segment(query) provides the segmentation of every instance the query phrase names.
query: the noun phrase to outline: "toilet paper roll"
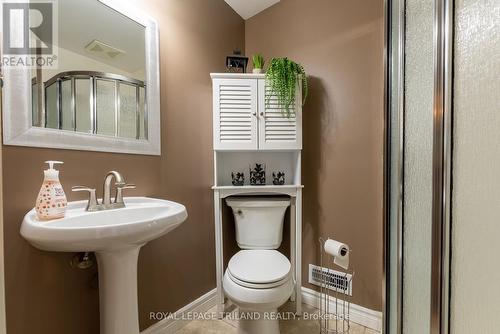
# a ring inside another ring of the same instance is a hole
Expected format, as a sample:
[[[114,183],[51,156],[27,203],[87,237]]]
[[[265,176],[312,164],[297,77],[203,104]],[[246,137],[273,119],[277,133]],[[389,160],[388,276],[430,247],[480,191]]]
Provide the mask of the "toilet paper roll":
[[[334,263],[346,270],[348,269],[349,265],[349,246],[336,240],[329,239],[324,243],[324,248],[325,252],[333,256],[334,258]]]

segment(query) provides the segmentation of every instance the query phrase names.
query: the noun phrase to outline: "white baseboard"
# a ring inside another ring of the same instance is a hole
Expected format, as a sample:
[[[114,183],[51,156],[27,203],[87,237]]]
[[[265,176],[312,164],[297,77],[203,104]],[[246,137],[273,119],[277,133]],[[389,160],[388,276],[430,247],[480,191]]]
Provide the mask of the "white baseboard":
[[[350,320],[355,323],[369,328],[377,331],[381,331],[382,325],[382,312],[376,311],[351,303],[350,306]],[[316,308],[319,308],[319,294],[318,292],[308,288],[302,287],[302,301],[303,303]],[[335,309],[335,305],[333,301],[330,304],[330,308],[331,310]]]
[[[350,320],[355,323],[381,332],[382,324],[382,313],[351,303],[350,308]],[[216,289],[214,289],[199,298],[175,312],[176,316],[190,312],[197,312],[202,313],[207,311],[216,305]],[[172,334],[179,330],[189,323],[189,320],[179,320],[168,318],[158,322],[140,333],[143,334]],[[319,293],[309,288],[302,287],[302,299],[303,303],[313,307],[318,308],[319,304]],[[333,302],[330,308],[334,309]]]
[[[216,289],[213,289],[189,304],[178,310],[175,314],[178,315],[184,314],[189,312],[198,313],[202,313],[207,311],[216,305]],[[170,334],[174,333],[182,328],[190,322],[190,320],[179,320],[168,318],[160,321],[140,333],[143,334]]]

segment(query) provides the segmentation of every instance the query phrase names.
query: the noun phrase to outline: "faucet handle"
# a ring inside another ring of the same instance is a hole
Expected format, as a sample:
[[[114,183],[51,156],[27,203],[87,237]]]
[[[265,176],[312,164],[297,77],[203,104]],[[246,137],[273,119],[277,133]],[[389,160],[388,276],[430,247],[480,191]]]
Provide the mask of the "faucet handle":
[[[116,194],[115,203],[123,203],[123,192],[122,194],[123,189],[135,189],[137,185],[133,184],[118,184],[116,190]]]
[[[97,189],[84,186],[73,186],[72,189],[73,192],[78,192],[85,191],[89,192],[89,197],[86,209],[86,211],[95,211],[99,210],[96,195],[96,190]]]

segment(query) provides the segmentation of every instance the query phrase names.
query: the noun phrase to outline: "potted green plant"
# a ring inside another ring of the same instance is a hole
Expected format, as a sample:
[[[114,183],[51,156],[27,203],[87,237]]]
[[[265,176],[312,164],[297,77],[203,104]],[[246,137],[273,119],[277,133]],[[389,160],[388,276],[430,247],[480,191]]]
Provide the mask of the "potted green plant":
[[[252,56],[253,66],[253,73],[262,73],[264,67],[265,61],[262,55],[260,54],[256,54]]]
[[[295,101],[297,85],[302,84],[302,99],[301,103],[304,104],[307,98],[308,90],[307,78],[303,66],[287,58],[273,58],[270,62],[269,66],[266,72],[266,107],[269,108],[270,101],[273,96],[277,98],[277,101],[285,116],[290,118],[294,111],[292,107]]]

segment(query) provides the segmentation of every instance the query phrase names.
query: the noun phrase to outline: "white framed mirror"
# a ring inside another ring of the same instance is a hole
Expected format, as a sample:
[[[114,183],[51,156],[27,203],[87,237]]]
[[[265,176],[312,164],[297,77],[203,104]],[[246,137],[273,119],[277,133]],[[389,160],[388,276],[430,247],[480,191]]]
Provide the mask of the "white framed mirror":
[[[159,37],[158,26],[155,21],[124,1],[108,0],[60,1],[52,1],[53,55],[57,61],[57,66],[3,66],[4,77],[3,98],[3,144],[25,146],[153,155],[160,155]],[[19,28],[28,31],[30,47],[35,43],[38,48],[35,56],[43,56],[43,36],[39,39],[36,31],[30,28],[34,16],[30,6],[29,26]],[[15,39],[16,27],[11,27],[9,44]],[[13,56],[6,54],[4,46],[2,57]]]

